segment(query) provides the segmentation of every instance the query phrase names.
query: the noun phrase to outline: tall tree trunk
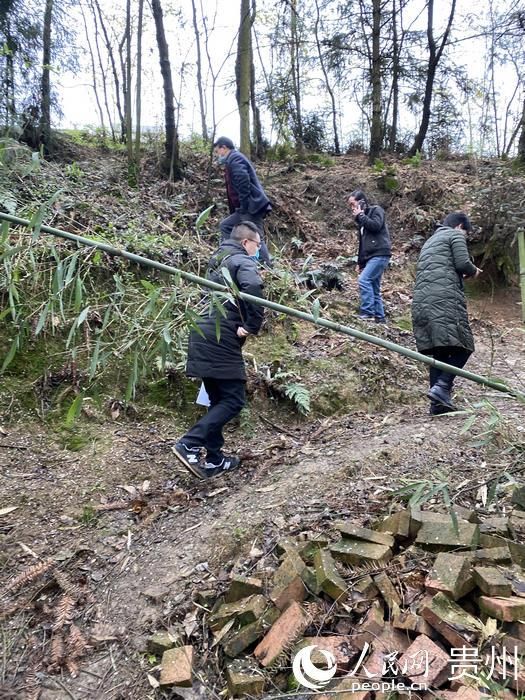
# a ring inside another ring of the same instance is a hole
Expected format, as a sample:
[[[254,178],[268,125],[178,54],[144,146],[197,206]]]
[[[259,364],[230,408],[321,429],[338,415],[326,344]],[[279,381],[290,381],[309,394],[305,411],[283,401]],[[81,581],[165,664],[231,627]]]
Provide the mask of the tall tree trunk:
[[[340,147],[337,122],[337,112],[335,94],[330,82],[323,55],[319,36],[320,10],[318,0],[315,0],[316,10],[316,18],[314,27],[314,31],[318,55],[322,72],[324,77],[325,85],[331,101],[331,112],[334,137],[334,150],[336,155],[340,155]]]
[[[107,71],[104,65],[100,43],[99,22],[94,6],[91,3],[91,10],[95,27],[94,33],[95,35],[95,46],[96,46],[98,62],[101,78],[105,112],[107,116],[112,141],[116,143],[116,136],[113,124],[112,114],[109,102],[108,90]],[[103,129],[105,130],[102,114],[102,110],[100,110]]]
[[[251,39],[250,44],[250,50],[251,54],[250,59],[251,70],[250,93],[251,105],[253,120],[253,129],[252,134],[253,150],[258,160],[264,156],[264,147],[262,133],[262,126],[259,108],[257,104],[256,91],[255,69],[253,57],[253,42]],[[254,24],[256,16],[256,0],[252,0],[251,29],[253,35],[254,29]]]
[[[521,130],[520,137],[518,143],[518,149],[517,156],[520,161],[525,165],[525,100],[524,98],[521,120]]]
[[[174,94],[168,48],[164,28],[162,7],[159,0],[152,0],[152,8],[156,29],[156,36],[159,53],[160,68],[163,80],[163,84],[165,107],[165,129],[166,133],[164,169],[170,180],[181,179],[182,172],[179,154],[179,143],[174,114]]]
[[[381,78],[380,31],[381,33],[381,0],[373,0],[372,33],[372,61],[371,72],[372,94],[372,115],[369,156],[369,162],[372,163],[377,159],[381,152],[383,139],[383,129],[381,115],[381,93],[382,89]]]
[[[396,7],[396,0],[392,0],[392,92],[392,116],[389,134],[389,150],[393,152],[396,148],[399,113],[399,86],[400,64],[400,49],[397,28],[397,16],[398,10]]]
[[[119,77],[116,64],[112,46],[110,39],[98,0],[93,0],[98,16],[100,24],[104,37],[106,48],[110,60],[115,88],[115,100],[120,123],[121,138],[121,142],[124,142],[125,128],[125,119],[121,102],[121,89]]]
[[[297,8],[298,0],[289,0],[291,16],[290,18],[291,40],[291,62],[292,80],[295,104],[296,138],[296,147],[298,154],[302,156],[304,153],[304,142],[302,113],[300,57],[298,30],[298,13]]]
[[[250,106],[251,86],[252,68],[251,61],[252,57],[251,44],[251,23],[250,0],[241,0],[240,11],[241,10],[237,52],[236,71],[237,88],[236,93],[239,111],[240,121],[240,151],[250,159],[251,155],[250,132]]]
[[[201,52],[200,35],[198,27],[197,18],[196,5],[195,0],[192,0],[192,10],[193,24],[196,42],[197,58],[197,84],[201,117],[201,129],[202,137],[205,143],[208,141],[208,133],[206,119],[206,111],[202,75],[202,59]]]
[[[137,33],[137,63],[136,94],[136,114],[134,163],[136,175],[138,181],[140,170],[141,127],[141,81],[142,59],[142,44],[143,22],[143,14],[144,0],[139,0],[139,5]]]
[[[96,64],[91,42],[91,33],[88,28],[83,6],[81,3],[80,8],[84,26],[84,30],[90,57],[92,74],[92,85],[96,103],[99,114],[100,122],[102,130],[105,132],[104,116],[98,93],[97,85]],[[95,39],[97,36],[97,29],[96,16],[95,19]],[[102,66],[100,59],[100,52],[98,52],[99,62],[100,69]],[[107,104],[107,96],[106,98],[106,106]],[[98,49],[98,43],[97,45],[97,51]]]
[[[43,62],[41,88],[40,121],[39,129],[40,133],[40,141],[44,145],[46,152],[49,152],[51,145],[51,121],[50,114],[51,94],[50,79],[51,57],[51,39],[53,0],[46,0],[44,16],[43,33]]]
[[[421,124],[418,133],[412,146],[409,151],[408,155],[412,156],[421,151],[427,134],[431,112],[431,105],[433,93],[433,87],[438,65],[445,47],[447,43],[456,8],[456,0],[452,0],[447,26],[438,49],[433,35],[433,18],[434,0],[428,0],[427,15],[428,15],[427,28],[427,36],[429,51],[429,56],[426,81]]]
[[[131,96],[132,77],[131,66],[131,0],[126,0],[126,20],[125,33],[126,61],[125,65],[126,71],[125,113],[126,117],[126,143],[127,151],[128,181],[133,187],[136,183],[136,179],[134,170],[133,151],[132,124],[132,116],[131,109],[132,105]]]

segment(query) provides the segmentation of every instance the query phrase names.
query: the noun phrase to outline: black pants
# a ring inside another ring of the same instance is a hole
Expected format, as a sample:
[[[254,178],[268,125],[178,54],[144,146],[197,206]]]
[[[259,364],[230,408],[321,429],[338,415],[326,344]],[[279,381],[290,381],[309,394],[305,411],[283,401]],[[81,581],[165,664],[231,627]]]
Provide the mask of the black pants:
[[[471,354],[471,351],[461,347],[452,347],[439,347],[424,351],[423,354],[428,355],[439,361],[444,362],[458,368],[463,368]],[[430,365],[429,370],[429,383],[431,388],[440,379],[450,391],[456,375],[440,370]]]
[[[230,238],[233,228],[244,221],[249,221],[255,224],[259,229],[261,240],[260,257],[260,261],[267,264],[271,263],[270,255],[264,239],[264,215],[260,214],[252,215],[235,212],[220,222],[219,226],[221,233],[221,243]]]
[[[222,432],[224,425],[237,416],[246,403],[245,396],[245,381],[237,379],[225,379],[203,378],[203,382],[210,400],[210,406],[206,413],[180,440],[189,447],[205,447],[207,451],[207,460],[218,463],[222,458],[221,449],[224,443]]]

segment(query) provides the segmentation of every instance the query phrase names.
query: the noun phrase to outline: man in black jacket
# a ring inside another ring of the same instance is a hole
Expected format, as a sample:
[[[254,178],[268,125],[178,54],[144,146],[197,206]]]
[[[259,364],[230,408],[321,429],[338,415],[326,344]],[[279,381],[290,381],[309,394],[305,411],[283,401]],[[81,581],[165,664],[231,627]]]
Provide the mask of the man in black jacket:
[[[190,332],[186,372],[188,376],[201,378],[210,400],[209,410],[177,443],[174,448],[175,455],[190,472],[199,478],[206,479],[232,470],[239,466],[239,459],[234,456],[225,456],[222,451],[224,440],[222,433],[223,426],[239,413],[245,404],[245,392],[246,374],[242,352],[242,347],[247,337],[258,333],[263,322],[263,307],[237,298],[223,302],[224,313],[211,306],[197,323],[200,332],[194,330]],[[231,237],[223,243],[210,260],[207,272],[208,279],[221,284],[225,284],[223,269],[227,269],[232,280],[238,290],[261,298],[263,285],[254,257],[262,242],[257,227],[252,222],[244,222],[233,229]],[[200,453],[203,447],[206,451],[205,463],[201,463]]]
[[[349,197],[348,202],[359,230],[358,266],[360,271],[358,280],[361,300],[359,318],[364,321],[385,323],[385,315],[381,292],[381,279],[391,256],[391,243],[384,210],[379,206],[370,206],[364,191],[356,190]]]
[[[214,152],[219,163],[224,165],[225,182],[230,215],[220,222],[221,241],[228,239],[236,225],[244,221],[250,221],[256,225],[261,236],[260,260],[267,265],[271,263],[269,252],[264,240],[264,219],[271,209],[270,201],[266,195],[259,181],[252,163],[245,155],[235,149],[233,142],[228,137],[219,137],[214,144]]]

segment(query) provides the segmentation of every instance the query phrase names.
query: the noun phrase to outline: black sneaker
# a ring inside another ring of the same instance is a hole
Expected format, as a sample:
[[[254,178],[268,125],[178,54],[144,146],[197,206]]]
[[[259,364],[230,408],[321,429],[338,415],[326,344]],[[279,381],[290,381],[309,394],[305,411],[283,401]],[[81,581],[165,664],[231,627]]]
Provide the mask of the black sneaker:
[[[205,478],[212,478],[226,473],[232,471],[240,466],[240,458],[233,456],[228,457],[224,456],[220,462],[216,463],[210,461],[205,462],[201,471],[205,472]]]
[[[375,319],[374,319],[376,324],[382,324],[386,325],[387,323],[387,321],[385,317],[375,317]]]
[[[172,449],[173,453],[185,467],[188,470],[195,476],[199,478],[206,478],[203,472],[203,470],[200,464],[200,447],[190,447],[179,441]]]

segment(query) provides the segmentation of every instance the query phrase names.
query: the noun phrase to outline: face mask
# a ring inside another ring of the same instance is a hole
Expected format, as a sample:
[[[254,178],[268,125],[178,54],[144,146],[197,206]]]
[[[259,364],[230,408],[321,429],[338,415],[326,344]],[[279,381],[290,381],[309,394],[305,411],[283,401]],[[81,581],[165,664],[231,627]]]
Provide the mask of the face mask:
[[[228,156],[222,155],[218,155],[217,158],[217,163],[220,165],[222,165],[226,163],[227,157]]]
[[[253,260],[258,261],[260,257],[260,252],[258,248],[256,252],[254,255],[250,256],[248,257]]]

